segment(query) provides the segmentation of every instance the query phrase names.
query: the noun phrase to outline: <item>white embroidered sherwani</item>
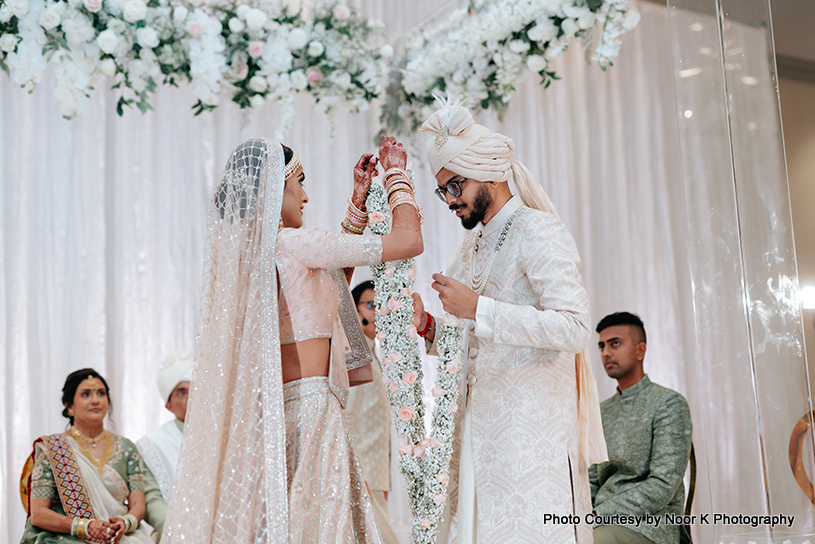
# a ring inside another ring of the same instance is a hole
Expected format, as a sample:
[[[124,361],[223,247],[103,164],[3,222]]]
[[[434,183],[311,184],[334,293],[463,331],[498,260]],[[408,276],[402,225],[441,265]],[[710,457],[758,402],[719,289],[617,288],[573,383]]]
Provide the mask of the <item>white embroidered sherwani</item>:
[[[183,424],[174,420],[166,423],[138,441],[136,445],[144,461],[154,476],[166,503],[171,497],[175,472],[181,448],[183,435],[181,429]]]
[[[581,522],[591,506],[587,469],[579,454],[575,354],[584,350],[589,338],[589,303],[579,270],[579,257],[573,239],[557,216],[523,206],[516,195],[486,225],[467,236],[450,261],[446,274],[470,286],[471,257],[475,243],[479,244],[475,262],[476,270],[482,271],[508,219],[517,211],[479,301],[476,321],[470,321],[463,354],[465,365],[457,422],[446,516],[439,542],[449,533],[449,542],[457,544],[539,544],[592,543],[591,526]],[[563,516],[577,513],[581,520],[580,525],[542,523],[545,512]],[[468,420],[468,438],[463,435]]]

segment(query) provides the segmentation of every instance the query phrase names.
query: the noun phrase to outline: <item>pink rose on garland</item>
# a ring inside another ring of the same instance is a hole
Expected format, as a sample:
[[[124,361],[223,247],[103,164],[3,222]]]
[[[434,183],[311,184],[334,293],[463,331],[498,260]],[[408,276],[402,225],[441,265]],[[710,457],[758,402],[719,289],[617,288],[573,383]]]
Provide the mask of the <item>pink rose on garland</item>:
[[[451,362],[447,363],[446,368],[449,372],[453,373],[457,373],[460,369],[457,361],[449,361]]]
[[[414,408],[407,406],[402,406],[398,411],[398,416],[400,420],[404,421],[408,421],[414,419],[416,415]]]
[[[412,454],[412,446],[408,445],[403,445],[399,446],[398,451],[400,455],[408,455]]]
[[[392,311],[397,311],[402,308],[402,304],[401,300],[393,298],[388,301],[388,308]]]
[[[419,445],[415,445],[413,448],[413,456],[419,459],[423,458],[424,456],[425,451],[423,446]]]
[[[445,472],[441,472],[437,474],[436,475],[436,481],[444,485],[447,485],[449,481],[449,475]]]
[[[434,497],[434,501],[437,506],[441,506],[446,500],[448,495],[444,494],[439,494]]]
[[[380,223],[385,221],[385,215],[379,212],[371,212],[369,215],[369,221],[372,223]],[[309,78],[310,83],[311,82],[311,78]],[[322,78],[322,76],[319,77]]]
[[[413,385],[416,381],[417,377],[417,373],[415,371],[411,371],[406,373],[402,375],[402,381],[403,381],[409,385]]]
[[[427,530],[428,530],[431,528],[432,524],[429,520],[425,519],[424,518],[421,522],[421,525],[422,529]]]
[[[445,391],[441,388],[437,387],[434,387],[431,391],[432,395],[435,397],[439,398],[444,396],[445,395]]]

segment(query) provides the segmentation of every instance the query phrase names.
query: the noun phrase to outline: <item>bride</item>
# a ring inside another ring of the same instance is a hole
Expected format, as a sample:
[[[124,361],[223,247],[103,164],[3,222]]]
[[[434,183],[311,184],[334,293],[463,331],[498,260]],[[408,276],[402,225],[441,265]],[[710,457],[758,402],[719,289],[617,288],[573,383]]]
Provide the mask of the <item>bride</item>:
[[[349,386],[370,381],[370,354],[357,321],[343,269],[412,257],[422,253],[423,245],[412,185],[404,172],[407,152],[392,138],[382,138],[377,158],[365,154],[354,169],[354,195],[349,201],[343,234],[303,228],[303,206],[308,202],[306,177],[296,153],[268,138],[248,140],[237,147],[227,163],[210,208],[198,338],[185,435],[164,542],[192,544],[215,542],[258,543],[380,543],[369,494],[352,448],[342,410]],[[385,171],[393,219],[392,233],[381,237],[363,233],[367,220],[365,198],[378,162]]]

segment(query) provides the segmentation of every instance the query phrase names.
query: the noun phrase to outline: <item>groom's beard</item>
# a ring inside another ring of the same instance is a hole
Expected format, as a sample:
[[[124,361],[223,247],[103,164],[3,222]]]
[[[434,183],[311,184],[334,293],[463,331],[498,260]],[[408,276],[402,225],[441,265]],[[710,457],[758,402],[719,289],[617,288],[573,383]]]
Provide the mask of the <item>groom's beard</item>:
[[[469,214],[466,214],[461,217],[462,226],[467,230],[471,230],[482,221],[493,202],[493,198],[486,185],[482,184],[478,190],[471,206],[472,210]],[[458,205],[450,205],[449,209],[454,211],[466,206]]]

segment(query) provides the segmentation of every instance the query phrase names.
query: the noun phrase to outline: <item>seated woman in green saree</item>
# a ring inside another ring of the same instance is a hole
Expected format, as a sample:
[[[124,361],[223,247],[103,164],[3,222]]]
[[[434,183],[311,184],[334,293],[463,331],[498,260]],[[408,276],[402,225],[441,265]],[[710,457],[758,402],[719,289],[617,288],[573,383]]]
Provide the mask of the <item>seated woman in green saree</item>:
[[[24,469],[21,485],[28,518],[21,544],[39,544],[81,542],[113,544],[153,544],[148,532],[138,526],[145,512],[143,465],[135,445],[129,440],[104,430],[104,422],[110,403],[106,380],[93,369],[83,369],[69,375],[63,388],[64,416],[70,420],[71,428],[63,433],[40,437],[34,442],[34,450]]]

